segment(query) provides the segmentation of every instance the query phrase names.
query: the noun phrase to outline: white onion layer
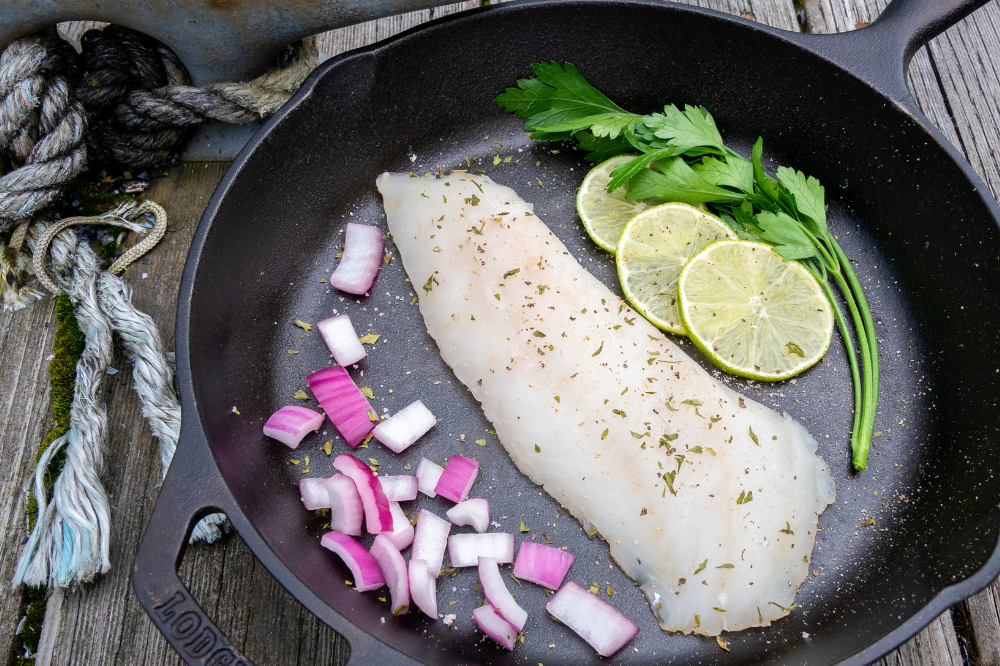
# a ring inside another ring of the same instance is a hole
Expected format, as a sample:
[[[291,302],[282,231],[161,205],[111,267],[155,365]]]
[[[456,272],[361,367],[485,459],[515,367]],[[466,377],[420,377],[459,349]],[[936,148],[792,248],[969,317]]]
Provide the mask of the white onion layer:
[[[337,363],[343,367],[358,362],[366,357],[366,352],[356,333],[348,315],[338,315],[319,321],[316,325],[323,339]]]
[[[501,617],[488,604],[474,609],[473,616],[478,626],[486,635],[505,648],[512,651],[515,645],[518,633],[517,629]]]
[[[412,500],[416,499],[418,490],[419,483],[416,476],[407,475],[381,476],[377,477],[382,485],[383,491],[390,502],[395,502]]]
[[[412,403],[389,418],[375,426],[372,433],[380,442],[395,453],[400,453],[413,444],[436,424],[437,420],[426,406],[419,400]]]
[[[444,469],[426,458],[422,458],[418,466],[416,474],[419,486],[419,491],[432,498],[436,497],[435,487],[444,471]]]
[[[330,507],[330,500],[329,495],[324,485],[326,480],[321,478],[304,478],[299,481],[300,496],[306,510],[310,511],[314,511],[318,509]]]
[[[474,498],[459,503],[447,511],[446,515],[452,523],[458,526],[473,526],[478,533],[483,533],[489,528],[489,519],[490,511],[488,501],[482,498]]]
[[[411,559],[421,559],[427,563],[429,575],[437,579],[440,572],[451,526],[450,522],[425,509],[420,509],[411,552]]]
[[[352,223],[347,223],[343,254],[339,263],[330,278],[330,284],[339,290],[352,294],[360,295],[366,293],[373,283],[381,263],[384,243],[382,236],[383,232],[379,227]]]
[[[452,535],[448,540],[448,550],[450,563],[454,567],[463,567],[478,566],[480,557],[487,557],[495,559],[497,563],[511,563],[514,559],[514,535],[509,533],[488,533],[486,534],[460,534]]]
[[[394,544],[397,549],[402,550],[410,546],[414,539],[414,528],[405,515],[398,502],[390,501],[390,509],[393,521],[392,526],[392,531],[384,533],[389,540]]]
[[[528,615],[526,611],[518,605],[510,593],[503,580],[496,560],[488,557],[480,557],[478,564],[478,575],[487,601],[502,617],[519,631],[523,629]]]
[[[376,536],[370,552],[379,565],[390,591],[393,615],[402,615],[408,613],[410,602],[408,574],[407,566],[399,550],[385,533]]]
[[[601,655],[609,658],[628,643],[639,631],[638,627],[611,605],[573,581],[567,581],[556,594],[552,596],[546,604],[546,610],[552,615],[579,635]]]
[[[430,575],[428,563],[424,560],[410,558],[408,573],[410,596],[420,610],[433,619],[437,621],[436,579]]]
[[[334,476],[324,481],[324,487],[328,495],[329,505],[331,510],[330,521],[330,529],[353,536],[360,536],[362,532],[362,521],[364,513],[362,500],[355,483],[351,478],[341,474],[335,474]]]

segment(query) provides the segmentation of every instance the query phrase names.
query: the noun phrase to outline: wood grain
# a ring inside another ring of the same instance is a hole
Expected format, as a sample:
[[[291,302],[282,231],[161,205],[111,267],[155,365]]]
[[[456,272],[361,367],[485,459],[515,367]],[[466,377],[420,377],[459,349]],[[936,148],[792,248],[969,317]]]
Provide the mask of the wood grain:
[[[37,664],[181,664],[147,617],[130,590],[131,562],[158,490],[160,473],[155,445],[140,414],[129,373],[121,371],[109,384],[108,403],[111,438],[104,479],[113,509],[113,568],[103,580],[82,590],[57,593],[50,600]],[[229,535],[216,545],[189,548],[180,567],[182,579],[220,628],[258,664],[346,664],[349,649],[345,642],[297,603],[255,559],[237,535]],[[1000,9],[995,2],[919,51],[908,72],[908,82],[922,110],[967,156],[996,194],[1000,187]],[[50,424],[45,357],[50,353],[54,323],[50,299],[25,312],[0,314],[0,454],[5,463],[0,474],[0,525],[3,529],[0,580],[9,580],[24,534],[22,485],[33,467],[36,445]],[[155,319],[168,347],[172,347],[176,292],[186,252],[201,213],[227,164],[184,164],[149,189],[146,196],[165,205],[171,217],[171,231],[146,261],[126,271],[125,279],[135,288],[135,303]],[[406,14],[325,33],[319,37],[320,51],[330,56],[378,41],[431,19],[479,5],[474,1]],[[943,615],[907,644],[878,663],[888,666],[962,664],[950,615]],[[886,0],[806,0],[807,27],[816,32],[844,31],[874,19]],[[1000,587],[994,586],[966,602],[980,664],[1000,666]],[[749,17],[785,30],[800,29],[792,0],[686,0],[695,4]],[[20,611],[21,595],[0,585],[0,658],[13,659],[14,629]],[[63,34],[78,36],[83,24],[61,25]],[[114,366],[127,370],[119,354]]]

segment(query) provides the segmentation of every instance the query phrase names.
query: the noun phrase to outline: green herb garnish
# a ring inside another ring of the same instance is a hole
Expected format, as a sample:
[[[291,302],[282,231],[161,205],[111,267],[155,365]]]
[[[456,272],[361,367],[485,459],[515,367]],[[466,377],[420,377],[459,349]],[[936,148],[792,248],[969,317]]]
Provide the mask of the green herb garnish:
[[[526,121],[524,127],[533,139],[556,141],[575,139],[589,161],[598,162],[626,153],[639,153],[638,157],[617,167],[608,186],[609,192],[625,186],[627,199],[657,199],[704,205],[730,225],[740,238],[763,240],[787,261],[797,260],[819,281],[833,310],[845,344],[854,386],[854,414],[851,439],[853,465],[858,471],[866,468],[877,408],[879,381],[878,341],[868,300],[849,260],[826,223],[825,189],[817,179],[787,167],[778,167],[775,179],[764,173],[762,161],[763,139],[756,141],[749,160],[726,146],[710,113],[704,107],[667,105],[660,114],[641,115],[627,112],[586,81],[572,63],[533,63],[535,77],[522,79],[495,99],[497,104]],[[846,317],[834,292],[834,284],[842,296],[850,316]],[[790,341],[785,347],[789,354],[802,354],[802,349]]]

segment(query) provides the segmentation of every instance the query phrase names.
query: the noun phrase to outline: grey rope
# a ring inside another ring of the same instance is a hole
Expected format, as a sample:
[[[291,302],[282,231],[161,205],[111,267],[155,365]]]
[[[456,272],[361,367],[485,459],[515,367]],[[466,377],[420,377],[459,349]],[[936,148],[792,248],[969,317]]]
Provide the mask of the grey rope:
[[[108,272],[102,272],[98,280],[98,300],[102,310],[107,316],[115,333],[119,335],[128,356],[133,362],[133,374],[136,390],[142,405],[142,411],[160,445],[161,473],[165,476],[176,449],[181,423],[181,411],[174,388],[174,367],[164,352],[159,333],[151,318],[134,307],[131,301],[131,287]],[[226,521],[224,514],[211,514],[200,521],[195,527],[190,542],[212,542],[221,535],[221,527]]]
[[[91,581],[109,569],[110,513],[105,492],[99,477],[103,464],[103,450],[107,435],[107,417],[100,401],[103,383],[112,355],[111,330],[97,302],[97,259],[87,242],[78,242],[75,232],[68,231],[56,239],[52,246],[53,262],[61,266],[74,266],[71,279],[60,281],[74,305],[76,317],[85,338],[85,347],[76,368],[76,382],[71,410],[69,431],[50,445],[35,473],[35,496],[38,503],[38,518],[18,561],[12,584],[70,586]],[[51,503],[46,501],[43,481],[47,465],[56,452],[65,448],[65,464],[54,485]],[[66,274],[58,270],[59,280]]]

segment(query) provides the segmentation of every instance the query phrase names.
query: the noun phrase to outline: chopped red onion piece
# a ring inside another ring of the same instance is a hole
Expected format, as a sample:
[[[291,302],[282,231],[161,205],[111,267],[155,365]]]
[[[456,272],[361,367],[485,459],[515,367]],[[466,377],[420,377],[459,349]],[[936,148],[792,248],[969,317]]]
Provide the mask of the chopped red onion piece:
[[[418,465],[416,476],[418,480],[419,491],[432,498],[436,497],[435,488],[445,469],[423,457]]]
[[[507,533],[488,533],[486,534],[458,534],[450,536],[448,540],[448,550],[450,563],[454,567],[461,567],[478,566],[479,557],[489,557],[495,559],[499,563],[511,563],[514,559],[514,535]]]
[[[455,502],[460,502],[468,499],[469,492],[478,475],[479,468],[477,460],[459,455],[453,455],[450,459],[435,487],[435,493]]]
[[[420,559],[410,558],[408,574],[409,584],[411,598],[420,610],[433,619],[437,620],[436,578],[430,575],[430,570],[434,567],[429,567],[427,561]]]
[[[362,500],[355,483],[351,478],[342,474],[336,474],[323,482],[328,496],[331,511],[330,520],[330,527],[335,531],[354,536],[360,536],[362,532],[362,520],[364,512]]]
[[[390,591],[393,615],[402,615],[408,613],[410,602],[407,564],[399,550],[385,534],[380,534],[376,536],[370,552],[379,565]]]
[[[407,501],[416,499],[418,490],[418,480],[416,476],[407,475],[385,476],[379,475],[379,480],[388,500],[391,502]]]
[[[358,338],[348,315],[339,315],[319,321],[316,325],[332,355],[339,365],[346,366],[358,362],[366,357],[366,353],[362,344]]]
[[[488,529],[489,523],[489,504],[487,500],[480,498],[474,498],[459,503],[447,511],[447,516],[452,523],[458,526],[473,526],[478,533],[483,533]]]
[[[488,605],[484,605],[473,610],[473,616],[480,629],[493,640],[508,650],[513,650],[519,631],[496,613],[493,608]]]
[[[386,583],[385,579],[377,561],[362,545],[350,536],[334,531],[325,534],[321,540],[321,545],[336,553],[347,565],[351,571],[355,581],[355,589],[361,592],[369,591],[377,589]]]
[[[517,578],[529,581],[543,586],[552,590],[558,590],[574,559],[573,555],[558,548],[525,540],[520,546],[513,572]]]
[[[609,658],[629,642],[639,631],[638,627],[612,606],[599,597],[573,581],[568,581],[546,604],[547,611],[579,635],[601,655]]]
[[[394,502],[390,501],[390,506],[393,522],[393,528],[391,532],[381,533],[390,539],[397,549],[402,550],[411,545],[414,539],[414,528],[404,513],[398,502]]]
[[[374,423],[370,417],[374,412],[364,396],[341,365],[326,368],[308,375],[307,381],[312,392],[338,430],[352,448],[356,448],[374,427]]]
[[[324,415],[308,408],[294,405],[282,407],[272,414],[263,427],[263,434],[278,440],[292,449],[296,449],[307,433],[317,430],[323,423]]]
[[[324,484],[327,479],[317,478],[304,478],[299,481],[300,496],[306,510],[313,511],[323,508],[330,508],[330,498]]]
[[[354,481],[363,504],[366,520],[366,528],[369,533],[374,534],[392,531],[392,519],[389,502],[385,495],[377,478],[372,472],[368,465],[350,455],[340,454],[334,460],[334,466]]]
[[[414,443],[431,429],[437,422],[433,414],[419,400],[412,403],[386,420],[376,425],[372,433],[374,437],[395,453],[400,453]]]
[[[499,615],[519,631],[523,629],[527,616],[527,612],[517,604],[504,582],[501,576],[498,565],[495,559],[487,557],[480,557],[478,565],[479,577],[487,603],[494,607]]]
[[[427,563],[429,573],[433,578],[437,578],[440,572],[451,526],[450,522],[425,509],[421,509],[419,513],[411,553],[411,559],[421,559]]]
[[[347,223],[343,255],[339,263],[330,278],[330,284],[337,289],[348,293],[360,295],[366,293],[373,283],[382,260],[383,246],[383,232],[379,227],[352,223]]]

